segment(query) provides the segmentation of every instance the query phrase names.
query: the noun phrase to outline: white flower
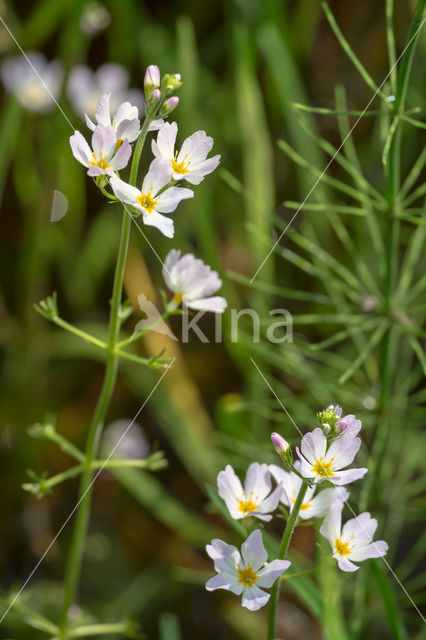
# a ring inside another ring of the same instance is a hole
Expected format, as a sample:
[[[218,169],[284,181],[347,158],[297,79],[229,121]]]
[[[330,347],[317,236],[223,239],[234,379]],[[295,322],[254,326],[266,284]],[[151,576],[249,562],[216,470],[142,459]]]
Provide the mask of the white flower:
[[[254,516],[264,521],[270,521],[272,516],[268,514],[276,509],[280,500],[284,488],[280,484],[271,492],[272,485],[268,465],[255,462],[250,465],[247,471],[244,486],[244,491],[239,479],[231,465],[227,465],[225,469],[218,474],[217,482],[219,495],[224,501],[231,515],[235,519],[239,519],[251,516]]]
[[[346,489],[338,487],[325,489],[315,496],[316,486],[308,487],[299,513],[299,517],[304,520],[323,515],[335,501],[345,502],[349,496],[349,492]],[[281,499],[281,503],[288,507],[291,513],[302,483],[302,479],[297,474],[292,471],[288,472],[276,465],[269,465],[270,472],[278,484],[282,486],[284,490]],[[298,460],[294,465],[300,472],[300,464]]]
[[[143,214],[143,222],[147,225],[156,227],[167,237],[171,238],[174,234],[173,220],[160,214],[173,212],[181,200],[193,197],[193,191],[185,188],[171,187],[161,191],[170,182],[170,173],[162,161],[155,159],[151,164],[148,172],[143,181],[141,190],[124,182],[116,176],[112,176],[110,182],[115,195],[123,202],[129,204]]]
[[[245,540],[241,547],[241,555],[237,548],[219,539],[213,539],[206,549],[209,557],[213,559],[217,575],[209,579],[205,587],[209,591],[221,588],[232,592],[237,595],[242,594],[242,606],[253,611],[257,610],[268,602],[270,595],[259,587],[270,588],[273,584],[291,564],[289,561],[276,559],[267,564],[267,554],[263,544],[261,532],[257,529]]]
[[[23,107],[31,111],[42,112],[48,112],[54,108],[61,89],[63,78],[63,66],[57,59],[49,63],[41,53],[34,51],[30,51],[24,55],[6,59],[1,66],[1,77],[7,91],[13,94]]]
[[[130,143],[134,141],[138,138],[140,131],[140,127],[139,112],[137,107],[132,105],[128,102],[121,103],[111,121],[110,108],[111,93],[107,93],[102,95],[99,101],[95,115],[95,119],[98,125],[106,127],[112,127],[116,134],[118,145],[126,138]],[[87,126],[94,132],[96,124],[85,114]]]
[[[133,89],[128,89],[129,81],[129,75],[125,68],[118,64],[108,63],[101,66],[95,71],[85,65],[78,65],[71,70],[67,85],[67,95],[76,114],[82,118],[87,114],[90,118],[94,117],[101,95],[107,93],[111,93],[111,111],[115,113],[121,103],[128,101],[137,106],[142,115],[144,107],[144,97],[141,91]]]
[[[186,307],[197,310],[211,311],[217,313],[222,313],[227,306],[227,301],[222,296],[210,296],[221,287],[222,283],[216,271],[214,271],[200,259],[196,259],[192,254],[181,255],[181,250],[172,249],[166,256],[162,272],[167,286],[171,291],[175,293],[174,302],[178,305],[182,302]]]
[[[131,155],[131,148],[129,143],[126,139],[119,145],[117,145],[116,133],[112,127],[105,127],[101,125],[97,125],[92,136],[92,149],[89,145],[81,133],[77,130],[70,138],[70,144],[74,157],[81,163],[88,168],[87,174],[90,176],[109,175],[127,166],[129,160]]]
[[[164,123],[158,131],[157,141],[152,140],[152,150],[155,156],[164,160],[168,163],[172,175],[175,180],[185,179],[192,184],[198,185],[204,178],[204,176],[215,170],[219,163],[220,159],[220,154],[207,159],[208,154],[212,148],[213,144],[213,139],[207,136],[205,131],[197,131],[185,140],[179,152],[174,150],[177,133],[177,125],[175,121],[171,123]]]
[[[362,561],[368,558],[382,557],[387,553],[388,547],[387,543],[382,540],[373,542],[372,538],[377,528],[377,520],[371,517],[369,513],[365,512],[354,518],[347,521],[342,528],[341,522],[341,518],[343,506],[343,502],[336,502],[331,508],[320,529],[320,533],[328,539],[333,550],[333,557],[337,559],[339,568],[344,571],[350,572],[355,571],[360,567],[352,563]]]
[[[361,440],[353,435],[344,433],[341,437],[336,438],[327,449],[327,438],[319,427],[310,432],[304,435],[301,444],[301,450],[297,449],[297,453],[301,461],[301,474],[306,477],[314,478],[316,483],[327,479],[336,485],[344,485],[363,477],[368,470],[365,468],[341,470],[352,462],[360,447]]]

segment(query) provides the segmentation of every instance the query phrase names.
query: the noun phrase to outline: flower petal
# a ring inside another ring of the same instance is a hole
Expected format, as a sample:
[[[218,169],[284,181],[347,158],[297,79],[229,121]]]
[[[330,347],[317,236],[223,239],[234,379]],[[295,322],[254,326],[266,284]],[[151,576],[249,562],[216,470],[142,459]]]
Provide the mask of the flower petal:
[[[156,206],[156,210],[160,212],[167,213],[173,212],[176,208],[180,201],[190,198],[194,197],[194,192],[190,189],[175,187],[170,187],[163,192],[158,198],[158,203]]]
[[[75,131],[75,132],[69,139],[72,152],[75,158],[82,164],[88,168],[92,159],[92,150],[83,136],[79,131]]]
[[[143,213],[143,221],[145,225],[149,226],[153,226],[159,229],[165,236],[169,238],[173,238],[174,234],[174,225],[173,220],[161,214],[154,211],[152,214]]]
[[[221,588],[232,592],[237,595],[240,595],[243,591],[244,588],[242,584],[237,582],[236,578],[225,572],[223,572],[216,575],[208,580],[205,586],[206,590],[211,591]]]
[[[117,171],[122,169],[126,167],[129,161],[131,154],[131,147],[128,141],[124,139],[117,152],[113,157],[110,162],[110,171]]]
[[[112,175],[110,179],[110,183],[114,193],[117,198],[121,201],[134,206],[137,205],[137,198],[140,194],[140,191],[135,187],[125,182],[115,175]]]
[[[360,447],[361,443],[361,439],[348,434],[344,434],[333,441],[330,446],[325,457],[328,462],[334,457],[333,468],[336,470],[342,469],[352,463]]]
[[[338,556],[339,557],[334,556],[332,556],[337,558],[339,568],[343,571],[348,572],[352,572],[356,571],[360,568],[354,564],[347,559],[346,557]]]
[[[280,501],[282,495],[284,491],[283,487],[280,485],[278,485],[271,494],[262,501],[257,510],[261,513],[268,513],[276,509]]]
[[[220,296],[211,297],[193,300],[188,301],[184,302],[187,307],[195,310],[202,310],[209,311],[215,313],[223,313],[227,307],[228,303],[227,303],[226,299]]]
[[[236,547],[225,542],[219,539],[213,539],[210,544],[206,546],[206,550],[209,557],[213,560],[216,571],[225,572],[237,575],[237,567],[241,561],[241,557],[240,553]]]
[[[180,163],[186,158],[190,161],[191,165],[195,164],[199,164],[205,160],[213,145],[213,138],[207,136],[205,131],[199,130],[187,138],[183,143],[180,151],[177,157],[177,162]]]
[[[259,570],[267,560],[267,553],[264,547],[260,529],[257,529],[251,533],[243,543],[241,547],[241,553],[245,567],[251,566],[255,572]]]
[[[98,124],[104,126],[102,127],[107,127],[111,126],[110,109],[110,103],[111,93],[104,93],[100,98],[98,104],[95,114],[95,118]]]
[[[270,594],[268,594],[259,588],[255,585],[251,588],[245,587],[243,591],[242,602],[242,606],[252,611],[257,610],[266,605],[270,597]]]
[[[168,163],[156,158],[151,163],[148,172],[144,178],[141,191],[145,194],[152,193],[153,197],[170,181],[171,175],[171,168]]]
[[[116,136],[112,127],[105,127],[101,125],[97,125],[92,136],[92,147],[97,159],[100,159],[101,152],[104,158],[106,157],[111,158],[115,150],[116,140]]]
[[[382,557],[387,554],[388,548],[388,544],[383,540],[378,540],[368,545],[358,549],[354,550],[351,554],[351,559],[355,561],[362,561],[368,558],[373,558]]]
[[[320,428],[317,428],[310,432],[304,435],[301,442],[301,452],[306,459],[312,464],[315,464],[316,460],[325,456],[327,441],[325,436]]]
[[[246,501],[250,498],[257,503],[262,502],[271,490],[271,484],[270,473],[267,465],[255,462],[249,465],[246,475],[244,489]]]
[[[176,122],[169,123],[165,122],[159,129],[156,141],[152,140],[152,151],[155,156],[169,162],[174,158],[174,149],[178,128]],[[171,172],[171,165],[170,170]]]
[[[220,161],[220,155],[216,155],[195,166],[190,165],[190,169],[188,174],[180,175],[179,178],[183,178],[188,182],[192,184],[198,185],[203,180],[205,176],[213,172],[217,167]]]
[[[320,529],[320,533],[325,536],[334,550],[334,543],[336,539],[341,537],[341,519],[343,507],[343,501],[337,501],[332,504],[328,513]]]
[[[366,468],[358,468],[354,469],[350,469],[341,471],[336,471],[331,479],[332,482],[336,485],[345,485],[349,483],[353,482],[363,477],[367,473],[368,469]]]
[[[278,577],[282,575],[286,571],[290,565],[290,561],[276,559],[269,563],[257,573],[259,577],[256,583],[259,587],[270,588]]]

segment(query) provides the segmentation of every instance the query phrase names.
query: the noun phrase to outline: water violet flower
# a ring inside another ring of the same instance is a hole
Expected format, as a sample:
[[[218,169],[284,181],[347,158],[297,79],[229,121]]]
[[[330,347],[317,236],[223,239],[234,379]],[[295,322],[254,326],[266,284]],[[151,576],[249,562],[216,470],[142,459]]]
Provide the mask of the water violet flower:
[[[271,492],[272,487],[270,472],[267,465],[254,462],[248,468],[243,489],[240,481],[231,465],[227,465],[225,469],[218,474],[217,482],[219,495],[224,501],[231,515],[235,519],[239,519],[254,516],[264,521],[269,521],[273,518],[269,514],[276,509],[283,492],[283,488],[280,484]]]
[[[218,539],[213,539],[210,545],[206,546],[207,553],[213,560],[217,575],[209,579],[205,587],[209,591],[221,588],[232,592],[237,595],[242,595],[242,606],[254,612],[266,604],[271,596],[259,587],[270,588],[274,583],[290,565],[289,561],[276,559],[267,564],[267,554],[263,544],[262,535],[258,528],[245,540],[241,547],[241,553],[236,547]]]
[[[375,558],[384,556],[387,552],[388,546],[386,542],[382,540],[373,542],[372,538],[377,528],[377,520],[371,517],[369,512],[365,512],[354,518],[347,521],[342,528],[341,519],[343,504],[342,502],[336,502],[331,507],[321,527],[320,532],[329,541],[333,551],[333,557],[337,559],[339,568],[343,571],[350,572],[360,569],[354,562],[359,562],[369,558]]]
[[[4,86],[9,93],[13,94],[22,106],[28,110],[38,112],[48,112],[54,108],[61,89],[63,78],[63,66],[57,59],[49,63],[42,54],[36,51],[30,51],[24,55],[6,59],[1,66],[1,75]]]
[[[116,133],[111,126],[105,127],[101,125],[97,125],[94,130],[92,137],[92,149],[89,145],[81,133],[77,130],[70,138],[70,144],[74,157],[82,164],[88,168],[87,174],[91,176],[110,175],[114,172],[126,167],[131,155],[131,148],[129,143],[126,139],[118,146],[117,141]]]

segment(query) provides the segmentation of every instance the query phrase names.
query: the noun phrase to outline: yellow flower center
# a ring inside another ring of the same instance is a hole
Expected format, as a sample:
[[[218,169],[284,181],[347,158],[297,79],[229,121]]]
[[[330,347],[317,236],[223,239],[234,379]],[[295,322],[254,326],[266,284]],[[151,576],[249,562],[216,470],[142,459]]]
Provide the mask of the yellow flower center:
[[[190,161],[188,161],[185,165],[185,161],[187,157],[187,153],[185,156],[182,162],[178,163],[177,161],[178,151],[176,151],[175,154],[175,158],[171,160],[172,168],[174,173],[182,174],[183,175],[189,172],[188,167],[190,165]]]
[[[148,194],[143,194],[142,192],[140,196],[137,196],[137,200],[140,205],[149,213],[152,213],[155,208],[155,207],[159,200],[155,200],[152,196],[150,191]]]
[[[116,151],[118,150],[123,142],[123,140],[124,139],[120,138],[116,141]]]
[[[349,555],[351,552],[352,547],[349,546],[349,541],[344,543],[341,539],[337,538],[336,537],[334,544],[335,550],[339,555],[344,556]]]
[[[97,166],[101,169],[104,170],[108,170],[108,169],[110,165],[108,161],[110,157],[106,156],[107,157],[103,158],[103,154],[104,153],[100,152],[100,157],[99,161],[93,152],[92,154],[93,160],[89,162],[91,166]]]
[[[250,513],[256,511],[258,504],[254,502],[252,498],[253,494],[253,492],[251,492],[250,497],[248,500],[241,499],[238,506],[240,511],[244,514]]]
[[[252,588],[256,582],[259,576],[255,573],[250,564],[246,569],[237,568],[238,574],[238,582],[242,584],[247,587]]]
[[[300,510],[305,510],[309,508],[311,506],[309,502],[307,503],[302,503]],[[295,502],[295,499],[291,499],[292,504],[296,503]]]
[[[182,293],[175,293],[173,297],[172,302],[176,304],[178,307],[182,302],[183,297]]]
[[[330,462],[324,462],[322,457],[316,461],[315,465],[313,466],[313,470],[318,476],[323,477],[330,477],[334,476],[332,463],[334,459],[333,457]]]

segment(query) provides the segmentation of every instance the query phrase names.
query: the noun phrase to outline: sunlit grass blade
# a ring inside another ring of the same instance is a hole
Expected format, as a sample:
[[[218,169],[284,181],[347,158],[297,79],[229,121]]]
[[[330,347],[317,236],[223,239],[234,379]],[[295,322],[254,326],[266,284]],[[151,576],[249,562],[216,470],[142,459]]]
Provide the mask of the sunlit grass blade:
[[[297,300],[303,300],[328,305],[333,305],[333,300],[328,296],[318,293],[300,290],[289,289],[282,286],[267,283],[255,280],[252,284],[249,277],[230,271],[229,270],[226,274],[230,279],[258,290],[272,295],[276,295]]]
[[[426,228],[423,226],[418,226],[412,235],[409,242],[401,269],[399,281],[395,294],[395,300],[397,301],[404,297],[409,288],[417,270],[418,262],[424,251],[426,235]]]
[[[345,373],[340,377],[338,383],[343,384],[347,382],[351,378],[367,359],[377,345],[381,340],[388,326],[388,322],[384,319],[381,324],[377,328],[372,335],[369,342]]]
[[[285,206],[291,209],[299,209],[303,206],[303,210],[309,211],[322,212],[333,211],[337,213],[348,214],[356,216],[366,216],[366,210],[361,207],[357,207],[344,205],[320,203],[314,204],[290,201],[284,201]]]
[[[322,5],[328,21],[340,45],[345,52],[368,86],[384,100],[386,100],[386,95],[379,88],[352,49],[346,39],[343,35],[327,3],[324,1]]]
[[[400,194],[400,199],[404,200],[415,183],[421,174],[423,169],[426,162],[426,147],[423,148],[410,170],[405,179],[401,187]]]
[[[283,139],[278,140],[278,145],[293,161],[304,169],[308,171],[316,178],[328,185],[357,201],[363,203],[363,196],[358,191],[339,180],[328,175],[301,156]],[[381,205],[375,203],[376,208],[381,209]]]
[[[318,350],[322,350],[331,346],[333,346],[354,335],[355,333],[367,331],[372,328],[381,321],[379,318],[372,318],[372,319],[361,322],[355,326],[348,329],[345,329],[322,341],[317,343],[310,344],[310,349],[317,351]]]
[[[292,104],[296,109],[304,112],[320,114],[321,115],[327,115],[340,116],[338,115],[351,116],[365,117],[372,116],[381,116],[386,115],[380,110],[367,110],[363,111],[359,110],[337,109],[318,107],[297,103],[296,102]]]

